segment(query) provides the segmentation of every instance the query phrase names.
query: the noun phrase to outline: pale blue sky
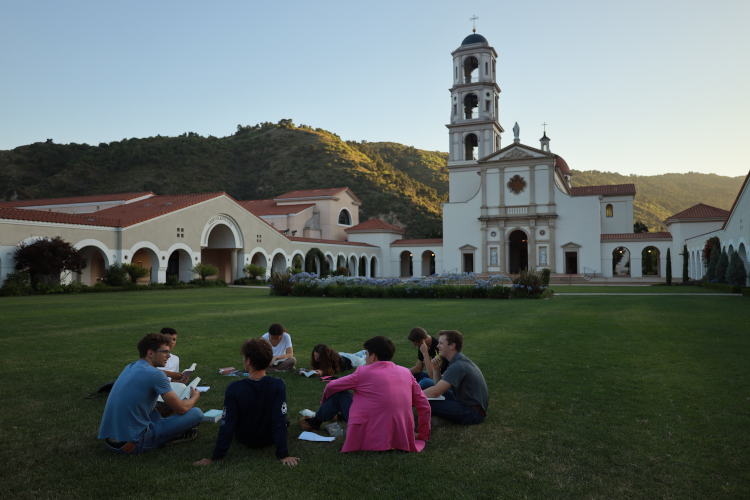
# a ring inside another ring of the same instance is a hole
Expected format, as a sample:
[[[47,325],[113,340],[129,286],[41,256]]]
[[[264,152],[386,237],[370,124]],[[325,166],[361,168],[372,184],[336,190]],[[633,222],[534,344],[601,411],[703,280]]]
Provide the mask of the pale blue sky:
[[[187,131],[220,137],[232,134],[237,126],[285,118],[338,133],[343,139],[397,142],[429,150],[447,151],[452,61],[450,54],[471,31],[470,16],[478,15],[477,29],[497,50],[503,146],[512,142],[512,125],[518,120],[522,142],[538,148],[545,120],[553,152],[563,155],[572,168],[644,175],[692,171],[737,176],[748,173],[747,139],[750,135],[750,38],[748,1],[632,1],[628,2],[566,1],[505,2],[495,1],[264,2],[0,1],[0,150],[45,140],[94,144],[127,138],[160,135],[175,136]]]

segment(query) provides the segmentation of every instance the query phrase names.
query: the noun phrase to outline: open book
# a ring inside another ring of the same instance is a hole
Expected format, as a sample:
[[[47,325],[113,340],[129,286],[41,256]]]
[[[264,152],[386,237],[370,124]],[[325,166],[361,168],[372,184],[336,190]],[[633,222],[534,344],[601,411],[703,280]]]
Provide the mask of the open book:
[[[314,370],[307,370],[301,369],[299,372],[300,375],[303,375],[307,377],[317,376],[319,374]]]
[[[195,364],[194,362],[187,370],[183,372],[183,375],[188,377],[192,375],[192,374],[195,370],[197,366],[196,362]]]
[[[183,389],[181,393],[178,394],[179,398],[184,400],[185,399],[189,399],[191,395],[191,388],[193,387],[197,387],[197,386],[201,379],[200,377],[196,377],[190,384]]]

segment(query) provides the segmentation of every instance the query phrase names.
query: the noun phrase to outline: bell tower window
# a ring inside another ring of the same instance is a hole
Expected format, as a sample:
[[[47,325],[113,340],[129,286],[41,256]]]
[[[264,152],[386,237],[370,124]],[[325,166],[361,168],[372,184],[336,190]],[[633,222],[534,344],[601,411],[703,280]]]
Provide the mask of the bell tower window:
[[[464,138],[465,151],[465,155],[464,159],[467,161],[477,159],[475,154],[475,150],[478,146],[478,137],[474,134],[469,134]]]
[[[464,61],[463,67],[464,71],[464,83],[470,83],[478,81],[478,73],[479,63],[476,57],[472,56],[468,56]]]
[[[464,109],[465,119],[471,119],[479,116],[479,110],[478,108],[479,104],[479,100],[477,96],[473,93],[465,96],[464,101]]]

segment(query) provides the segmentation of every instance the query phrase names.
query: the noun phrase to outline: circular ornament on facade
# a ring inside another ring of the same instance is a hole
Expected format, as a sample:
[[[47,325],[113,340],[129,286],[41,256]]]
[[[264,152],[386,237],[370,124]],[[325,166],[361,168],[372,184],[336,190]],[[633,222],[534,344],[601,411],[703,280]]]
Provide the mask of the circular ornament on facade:
[[[541,231],[540,229],[540,235],[542,235],[542,236],[546,234],[546,231],[542,229]]]
[[[498,234],[494,231],[491,232],[491,237],[496,237],[497,235]]]
[[[165,260],[165,256],[162,256],[162,260]]]
[[[518,194],[523,191],[527,184],[523,178],[519,175],[515,175],[507,184],[507,186],[510,190],[516,194]]]

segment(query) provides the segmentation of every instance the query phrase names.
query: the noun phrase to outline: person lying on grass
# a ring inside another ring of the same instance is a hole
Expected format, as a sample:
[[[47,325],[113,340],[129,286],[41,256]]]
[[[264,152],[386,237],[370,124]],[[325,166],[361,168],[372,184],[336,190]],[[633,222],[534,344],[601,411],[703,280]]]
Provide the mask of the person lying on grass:
[[[289,456],[287,445],[287,418],[286,387],[283,379],[266,376],[266,370],[273,356],[271,344],[262,339],[252,339],[244,342],[241,347],[244,367],[249,374],[248,378],[233,382],[226,388],[222,420],[212,459],[204,458],[193,465],[205,465],[224,458],[234,438],[239,442],[252,448],[259,448],[274,444],[276,448],[276,456],[283,465],[296,466],[300,458]]]
[[[122,372],[113,386],[106,404],[98,436],[98,439],[104,439],[108,449],[117,453],[130,454],[139,454],[161,446],[169,442],[187,441],[197,437],[198,431],[197,426],[203,419],[203,412],[194,406],[201,394],[192,387],[190,399],[181,400],[171,388],[169,380],[163,371],[156,369],[165,366],[170,356],[171,339],[166,335],[159,333],[149,333],[137,343],[140,359],[128,365]],[[159,394],[177,415],[164,419],[155,408]]]
[[[313,349],[310,362],[311,370],[300,370],[300,375],[313,370],[318,376],[330,376],[342,371],[347,371],[365,364],[365,349],[354,354],[346,353],[340,353],[324,344],[318,344]]]
[[[420,327],[415,327],[410,332],[407,338],[414,346],[418,348],[418,358],[416,364],[410,370],[422,389],[430,385],[435,384],[424,385],[423,380],[427,383],[432,382],[433,374],[431,368],[429,368],[429,363],[425,363],[425,359],[429,360],[437,356],[437,349],[438,339],[427,334],[426,330]],[[424,371],[427,364],[427,372]]]
[[[474,363],[462,353],[463,337],[460,332],[453,330],[444,330],[439,332],[438,346],[441,358],[448,360],[450,364],[440,380],[433,386],[425,389],[424,393],[429,399],[444,396],[446,400],[429,400],[432,410],[432,415],[444,418],[460,424],[469,425],[482,423],[486,415],[489,398],[488,388],[482,373]]]
[[[282,325],[278,323],[274,323],[269,328],[268,332],[261,337],[271,345],[273,350],[273,356],[266,370],[269,374],[277,371],[282,372],[293,370],[297,360],[293,356],[293,349],[290,335]]]
[[[172,382],[186,384],[190,381],[188,376],[180,372],[179,367],[180,362],[178,356],[172,353],[177,343],[177,333],[175,329],[167,327],[161,329],[160,333],[167,335],[171,340],[169,348],[170,352],[170,356],[165,367],[156,367],[164,372],[170,378]]]
[[[322,423],[340,418],[348,422],[343,452],[366,450],[381,451],[396,449],[413,452],[420,452],[430,437],[430,405],[410,371],[391,362],[396,349],[391,340],[380,335],[366,341],[363,346],[366,351],[366,365],[358,367],[354,373],[333,381],[326,386],[320,406],[314,418],[303,417],[299,424],[306,431],[318,431]],[[411,407],[417,407],[419,427],[418,441],[414,434],[414,417]],[[353,389],[354,395],[348,389]]]

